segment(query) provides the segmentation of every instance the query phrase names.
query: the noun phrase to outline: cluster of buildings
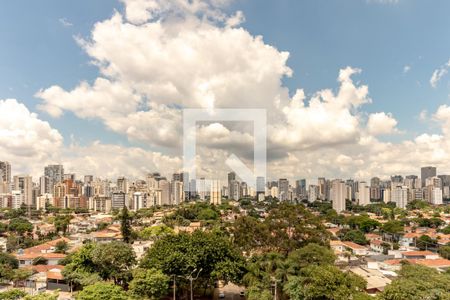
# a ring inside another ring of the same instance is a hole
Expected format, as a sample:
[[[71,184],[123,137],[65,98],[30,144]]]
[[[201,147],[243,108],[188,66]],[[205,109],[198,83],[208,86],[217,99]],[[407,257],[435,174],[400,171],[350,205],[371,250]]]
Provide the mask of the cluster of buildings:
[[[440,214],[442,225],[438,228],[420,227],[420,224],[414,222],[415,214],[411,214],[406,217],[411,220],[410,226],[405,226],[403,232],[399,233],[398,239],[394,240],[392,235],[380,232],[365,233],[366,244],[359,244],[349,241],[339,240],[339,231],[348,229],[348,225],[341,225],[330,223],[324,223],[333,238],[330,242],[330,247],[337,256],[337,264],[341,264],[348,265],[349,271],[361,276],[367,281],[367,286],[366,291],[370,294],[375,294],[384,290],[398,274],[397,273],[401,268],[404,262],[433,268],[443,273],[450,268],[450,257],[444,257],[439,254],[437,250],[441,247],[447,245],[450,241],[450,234],[443,233],[440,229],[450,225],[450,214]],[[436,244],[425,244],[425,248],[418,248],[418,240],[423,235],[427,235],[435,240]],[[381,223],[388,222],[382,217],[368,212],[369,217]],[[431,218],[435,214],[431,213],[423,212],[425,218]]]
[[[397,207],[405,209],[408,203],[414,200],[422,200],[434,205],[439,205],[443,204],[443,199],[450,199],[450,175],[437,175],[436,167],[429,166],[421,168],[421,177],[414,175],[409,175],[405,177],[398,175],[391,176],[389,180],[382,180],[377,177],[373,177],[370,182],[362,181],[357,181],[350,179],[345,181],[340,179],[328,180],[319,177],[317,185],[310,185],[308,188],[307,200],[311,202],[318,200],[327,200],[332,201],[333,207],[338,213],[345,210],[345,206],[346,200],[351,200],[363,206],[369,204],[373,201],[394,202]],[[303,195],[298,196],[300,197],[307,198]]]
[[[50,205],[59,208],[86,209],[101,212],[106,212],[126,206],[132,210],[167,205],[177,205],[188,199],[198,199],[220,205],[223,197],[234,200],[249,197],[261,200],[268,196],[284,201],[305,200],[312,201],[331,201],[335,210],[339,213],[345,210],[346,199],[365,206],[373,201],[393,202],[402,209],[412,200],[423,200],[436,205],[442,204],[444,198],[450,198],[450,175],[437,175],[436,167],[422,167],[421,176],[411,175],[404,177],[400,175],[391,176],[390,180],[382,180],[376,176],[369,181],[365,181],[318,178],[317,184],[306,185],[306,179],[297,180],[292,186],[287,178],[266,182],[264,177],[256,177],[256,185],[240,181],[234,172],[228,173],[227,184],[222,185],[220,180],[194,179],[189,180],[189,173],[176,173],[169,179],[158,173],[148,174],[145,179],[131,181],[124,177],[120,177],[114,182],[89,175],[85,175],[81,181],[72,173],[65,173],[63,165],[47,165],[37,183],[28,175],[11,175],[11,164],[0,161],[0,207],[17,209],[23,206],[38,209],[44,209]]]
[[[160,205],[177,205],[185,200],[185,192],[183,186],[183,174],[173,174],[171,181],[157,173],[148,174],[145,180],[138,180],[131,182],[124,177],[120,177],[115,182],[97,178],[91,175],[85,175],[82,180],[76,178],[74,173],[65,174],[63,165],[49,165],[44,168],[43,175],[39,178],[38,182],[34,182],[31,175],[16,175],[11,178],[11,165],[7,162],[0,162],[0,207],[17,209],[23,207],[39,209],[44,209],[50,206],[59,208],[86,209],[101,212],[106,212],[126,206],[134,210]]]

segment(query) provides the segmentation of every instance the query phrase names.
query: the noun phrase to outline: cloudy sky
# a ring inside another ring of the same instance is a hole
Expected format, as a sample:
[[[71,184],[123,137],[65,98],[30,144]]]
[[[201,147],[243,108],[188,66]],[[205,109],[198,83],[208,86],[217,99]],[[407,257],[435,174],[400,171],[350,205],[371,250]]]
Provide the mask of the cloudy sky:
[[[169,174],[182,168],[183,108],[258,108],[267,110],[268,178],[312,179],[318,177],[367,179],[375,175],[383,177],[395,174],[417,174],[421,165],[437,165],[439,173],[450,173],[450,22],[448,1],[382,0],[320,0],[308,1],[286,0],[134,0],[32,1],[5,1],[0,13],[0,160],[11,161],[14,173],[41,174],[45,164],[63,162],[67,171],[113,178],[120,175],[138,177],[152,171]],[[199,123],[197,131],[197,169],[199,174],[211,177],[223,177],[230,170],[224,161],[233,153],[252,168],[253,129],[250,123],[217,122]]]

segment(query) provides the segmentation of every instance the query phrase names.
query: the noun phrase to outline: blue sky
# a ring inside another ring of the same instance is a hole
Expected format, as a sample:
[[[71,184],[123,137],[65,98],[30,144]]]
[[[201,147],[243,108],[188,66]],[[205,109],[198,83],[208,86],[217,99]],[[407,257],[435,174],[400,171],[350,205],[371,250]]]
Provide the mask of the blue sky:
[[[293,77],[284,81],[293,91],[297,87],[303,87],[308,94],[327,87],[337,87],[336,76],[338,69],[349,65],[364,70],[358,79],[368,85],[373,102],[364,108],[369,112],[382,110],[392,112],[399,122],[399,128],[408,134],[437,129],[417,120],[422,109],[432,112],[441,104],[449,102],[450,90],[448,80],[444,80],[435,88],[430,87],[429,80],[434,70],[448,60],[450,51],[449,17],[450,1],[411,1],[401,0],[394,4],[371,2],[363,0],[334,1],[324,0],[307,1],[285,0],[241,0],[234,3],[228,10],[242,10],[247,18],[243,26],[253,34],[263,36],[265,42],[291,54],[287,64],[295,71]],[[2,43],[0,50],[0,98],[19,98],[34,112],[37,101],[33,96],[37,90],[56,84],[68,89],[73,87],[81,80],[92,80],[98,72],[96,68],[89,64],[89,59],[75,41],[74,36],[88,37],[94,23],[109,18],[115,10],[123,10],[123,5],[117,1],[31,1],[6,1],[0,13],[0,39]],[[40,112],[40,117],[47,120],[65,136],[74,134],[82,143],[97,139],[108,142],[113,141],[127,144],[126,138],[103,129],[103,124],[94,120],[80,122],[69,111],[63,119],[53,119]],[[68,21],[73,26],[63,26],[61,19]],[[411,71],[404,73],[404,66],[409,66]]]
[[[339,83],[336,79],[340,70],[348,66],[362,69],[362,73],[352,77],[356,84],[367,84],[373,103],[363,105],[361,112],[366,118],[370,113],[381,112],[391,113],[398,122],[399,134],[380,136],[379,140],[397,142],[413,139],[423,133],[441,133],[442,127],[431,120],[419,120],[420,113],[426,109],[430,117],[440,106],[450,103],[450,74],[444,75],[436,87],[430,86],[430,79],[434,71],[448,62],[450,58],[450,21],[448,17],[450,2],[445,0],[428,1],[410,0],[316,0],[312,1],[284,0],[236,0],[223,10],[231,15],[239,9],[245,16],[245,21],[240,25],[253,36],[261,35],[265,43],[290,53],[287,63],[294,73],[291,78],[283,77],[283,84],[287,86],[292,97],[296,88],[303,88],[308,97],[325,88],[339,89]],[[41,101],[33,96],[40,90],[56,84],[65,90],[73,90],[82,80],[91,83],[99,76],[98,68],[90,63],[91,59],[77,43],[74,37],[89,38],[95,23],[110,19],[116,10],[125,16],[123,3],[111,0],[47,1],[32,1],[18,0],[4,2],[0,13],[0,99],[14,98],[25,104],[30,111],[38,113],[39,117],[61,133],[64,145],[70,145],[72,137],[81,145],[88,145],[93,141],[98,140],[105,144],[146,147],[139,141],[130,142],[126,135],[111,131],[100,118],[78,118],[71,109],[65,109],[64,117],[54,118],[36,108]]]
[[[399,1],[395,4],[383,4],[361,0],[335,1],[320,0],[314,1],[267,0],[257,1],[244,0],[237,3],[236,7],[244,11],[246,16],[245,27],[253,33],[263,35],[265,41],[291,53],[288,64],[294,71],[294,76],[286,82],[289,87],[302,86],[310,93],[326,87],[336,86],[336,70],[348,65],[360,68],[364,71],[359,78],[363,82],[368,84],[373,103],[366,107],[367,111],[390,111],[397,118],[401,129],[416,132],[424,129],[424,125],[417,121],[417,117],[423,109],[433,112],[440,104],[449,102],[450,91],[448,81],[444,81],[435,89],[430,86],[429,81],[434,69],[448,60],[450,51],[450,19],[447,14],[450,9],[450,1]],[[403,70],[405,66],[410,66],[410,71],[405,74]]]

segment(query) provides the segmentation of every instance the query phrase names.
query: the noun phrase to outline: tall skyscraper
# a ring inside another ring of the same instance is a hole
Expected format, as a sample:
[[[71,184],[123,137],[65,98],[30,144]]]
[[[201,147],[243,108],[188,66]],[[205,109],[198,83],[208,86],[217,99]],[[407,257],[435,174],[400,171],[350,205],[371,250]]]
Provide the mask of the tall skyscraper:
[[[332,206],[334,210],[338,213],[340,213],[346,209],[345,205],[346,203],[346,195],[347,193],[346,186],[345,182],[339,179],[336,179],[331,182],[331,194]]]
[[[326,196],[326,179],[322,177],[321,177],[319,178],[318,178],[319,196],[319,197],[321,200],[325,200]]]
[[[239,181],[235,180],[231,180],[229,183],[229,187],[230,199],[236,200],[237,201],[242,197],[241,192],[240,184]]]
[[[183,185],[182,181],[174,180],[170,183],[171,192],[170,197],[171,197],[170,204],[173,205],[178,205],[183,202],[184,198],[184,194]],[[179,179],[183,179],[180,177],[176,178]]]
[[[317,201],[319,198],[319,187],[316,185],[309,185],[308,190],[308,202],[312,203],[313,202]]]
[[[44,168],[44,176],[47,176],[49,179],[49,183],[50,189],[49,193],[53,194],[54,188],[54,186],[58,183],[63,181],[64,179],[64,170],[63,165],[49,165]]]
[[[117,180],[117,191],[125,193],[129,192],[128,191],[128,182],[126,178],[124,177],[119,177]],[[113,207],[114,209],[114,205],[113,203]]]
[[[49,177],[45,176],[41,176],[39,179],[40,195],[50,194],[50,182]]]
[[[256,180],[256,188],[257,192],[263,192],[264,194],[265,190],[265,178],[261,176],[258,176]]]
[[[11,207],[14,209],[19,209],[22,205],[24,202],[24,197],[21,191],[19,190],[13,190],[12,192],[12,196]]]
[[[111,197],[112,209],[121,209],[125,206],[126,194],[122,191],[117,191],[119,192],[114,192]]]
[[[221,190],[220,181],[218,180],[213,180],[211,181],[210,192],[210,203],[214,205],[220,205],[221,203]]]
[[[359,205],[365,205],[370,204],[370,189],[366,182],[365,181],[361,181],[358,185],[358,201]]]
[[[442,189],[440,188],[436,188],[436,187],[432,189],[431,198],[431,203],[435,205],[442,205],[443,203],[443,196]]]
[[[0,181],[8,183],[12,182],[11,181],[11,166],[9,162],[5,161],[0,161]]]
[[[236,180],[236,174],[235,172],[231,172],[229,173],[228,174],[228,196],[231,200],[233,197],[233,195],[237,194],[236,193],[233,189],[232,185]]]
[[[32,177],[27,175],[17,175],[19,176],[14,176],[13,181],[14,190],[16,191],[20,191],[23,197],[23,203],[30,206],[33,204],[32,190],[33,188]]]
[[[284,201],[289,200],[289,182],[287,179],[283,178],[278,180],[278,190],[279,194],[278,198],[280,201]]]
[[[397,187],[393,187],[391,193],[391,201],[396,203],[396,206],[400,208],[405,209],[408,202],[408,188],[405,186],[395,186]]]
[[[437,173],[436,167],[428,166],[426,167],[422,167],[421,169],[421,173],[422,187],[425,187],[426,179],[430,177],[434,177],[438,174]]]

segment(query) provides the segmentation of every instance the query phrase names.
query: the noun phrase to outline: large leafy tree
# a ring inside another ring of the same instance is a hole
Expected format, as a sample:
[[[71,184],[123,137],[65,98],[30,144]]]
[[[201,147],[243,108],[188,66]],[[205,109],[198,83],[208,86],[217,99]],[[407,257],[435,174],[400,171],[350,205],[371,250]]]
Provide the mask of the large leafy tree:
[[[67,242],[63,240],[59,241],[58,241],[55,246],[55,253],[66,253],[67,249],[68,251],[68,247],[69,247]]]
[[[440,247],[438,251],[439,251],[439,253],[443,258],[450,259],[450,244],[448,244],[445,246]]]
[[[436,247],[437,242],[434,239],[427,235],[422,235],[417,239],[416,244],[416,246],[421,250],[427,250],[431,248]]]
[[[155,241],[167,235],[169,235],[174,234],[174,233],[173,229],[163,224],[159,225],[157,225],[145,228],[138,233],[138,235],[141,239],[146,240],[150,240]]]
[[[315,243],[321,245],[328,245],[329,235],[321,221],[321,218],[314,215],[302,205],[295,205],[287,203],[282,203],[273,207],[264,221],[260,222],[253,218],[247,217],[240,220],[238,219],[234,225],[233,231],[235,242],[240,248],[249,252],[252,250],[259,252],[278,252],[287,254],[310,243]]]
[[[19,262],[15,257],[10,254],[4,252],[0,252],[0,279],[5,280],[10,280],[12,279],[14,274],[14,270],[18,268],[19,264]]]
[[[366,283],[364,279],[358,276],[348,272],[343,272],[336,267],[331,265],[324,265],[322,266],[312,265],[302,269],[300,276],[291,276],[285,286],[284,290],[292,300],[299,300],[354,299],[360,299],[364,297],[364,290],[366,286]]]
[[[149,269],[136,269],[133,273],[133,279],[130,283],[129,288],[129,292],[137,298],[152,299],[159,299],[163,296],[167,294],[169,286],[170,277],[166,275],[159,270],[153,268]]]
[[[16,300],[21,299],[27,295],[28,294],[24,291],[19,289],[11,289],[0,293],[0,300]]]
[[[126,243],[131,243],[133,234],[132,227],[132,217],[129,212],[127,207],[125,205],[119,215],[119,218],[121,226],[121,232],[123,237],[123,241]]]
[[[96,271],[96,267],[92,259],[92,254],[95,244],[91,243],[87,243],[81,248],[77,251],[71,254],[64,259],[59,262],[65,266],[62,272],[65,279],[69,282],[71,289],[85,286],[93,284],[101,280],[100,277]]]
[[[322,223],[320,218],[314,215],[304,207],[301,205],[294,205],[286,203],[282,203],[277,207],[271,210],[265,221],[267,223],[270,233],[269,242],[274,251],[275,250],[284,253],[288,253],[294,250],[302,247],[310,243],[315,243],[323,245],[328,244],[329,234]]]
[[[62,232],[63,236],[64,235],[66,234],[68,229],[69,229],[70,221],[72,218],[72,216],[67,214],[60,214],[62,215],[57,215],[54,219],[54,225],[57,232]]]
[[[336,257],[333,251],[326,247],[317,244],[311,243],[304,247],[294,251],[289,254],[287,262],[292,268],[297,266],[299,270],[310,265],[331,265],[335,263]]]
[[[341,230],[338,235],[341,240],[344,241],[350,241],[358,244],[363,245],[367,244],[368,242],[363,232],[359,230]]]
[[[234,239],[234,243],[243,251],[249,252],[254,249],[262,249],[268,246],[268,241],[270,234],[268,226],[264,223],[253,217],[249,216],[244,216],[239,218],[234,222],[232,230]]]
[[[187,276],[195,270],[200,271],[198,280],[195,282],[206,284],[218,279],[228,281],[238,282],[242,277],[244,268],[243,259],[240,254],[233,246],[227,237],[215,232],[204,232],[198,230],[191,234],[185,233],[181,233],[177,235],[168,235],[155,242],[154,246],[147,252],[141,263],[141,267],[150,269],[155,268],[160,270],[167,275]]]
[[[290,277],[300,275],[303,269],[309,266],[315,266],[332,265],[336,258],[333,252],[327,247],[311,243],[306,246],[291,252],[287,257],[283,254],[272,252],[252,257],[247,267],[248,272],[245,275],[243,281],[248,288],[248,297],[264,297],[270,290],[272,286],[276,283],[278,288],[278,293],[282,298],[286,298],[283,289]]]
[[[76,298],[78,300],[125,300],[129,299],[127,293],[119,286],[115,285],[111,283],[100,282],[86,287],[80,292],[78,294]]]
[[[20,235],[25,235],[23,234],[28,233],[32,232],[33,228],[33,226],[29,221],[24,218],[20,217],[9,220],[10,221],[8,227],[9,230],[16,233]]]
[[[115,284],[120,284],[126,286],[131,279],[132,275],[131,272],[133,267],[136,263],[136,258],[135,253],[131,246],[123,242],[116,241],[104,244],[97,244],[92,252],[92,261],[95,265],[95,268],[100,276],[105,280],[113,280]]]
[[[435,299],[449,299],[450,291],[450,274],[440,273],[434,269],[429,268],[424,266],[405,264],[399,273],[399,275],[391,284],[386,287],[384,291],[380,294],[379,298],[383,300],[400,300],[407,299],[412,300]]]

